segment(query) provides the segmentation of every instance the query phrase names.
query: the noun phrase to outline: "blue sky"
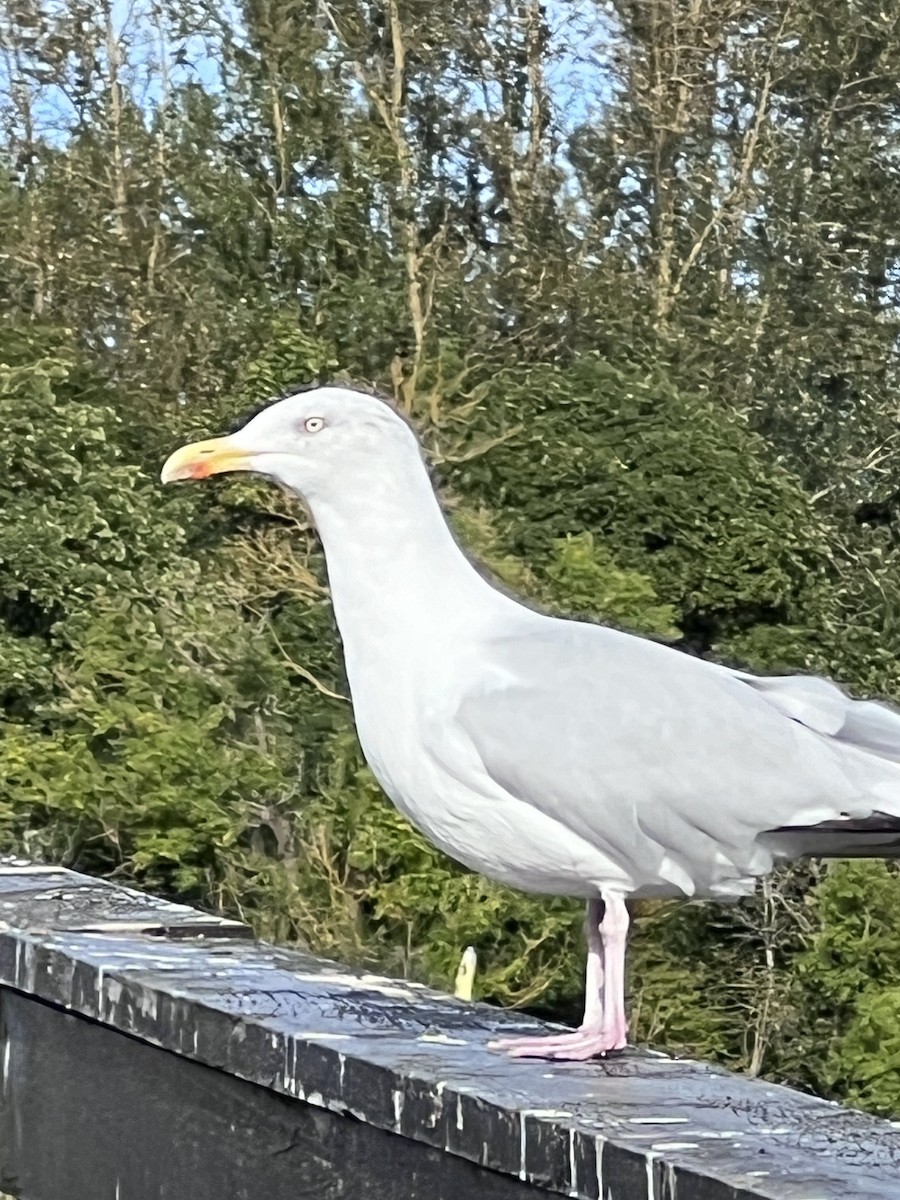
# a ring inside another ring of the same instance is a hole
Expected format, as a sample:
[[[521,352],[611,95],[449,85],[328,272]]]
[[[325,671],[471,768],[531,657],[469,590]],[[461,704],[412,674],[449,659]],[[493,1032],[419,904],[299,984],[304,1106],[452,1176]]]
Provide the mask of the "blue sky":
[[[583,121],[611,98],[611,74],[604,59],[615,29],[609,7],[600,0],[549,0],[547,11],[556,52],[547,70],[547,82],[565,129]],[[161,36],[154,14],[160,11],[154,0],[112,0],[110,14],[115,32],[126,41],[128,63],[124,81],[139,104],[149,111],[158,101],[161,89],[158,65],[162,57],[169,61],[172,85],[198,81],[210,89],[220,86],[220,56],[216,54],[215,35],[195,35],[187,39]],[[58,87],[45,85],[38,92],[34,115],[45,136],[54,141],[63,140],[78,118],[71,97]],[[15,70],[9,56],[0,53],[0,109],[10,123],[14,106],[10,106]],[[68,0],[44,0],[41,9],[56,19],[71,20],[74,14]],[[218,9],[219,19],[239,28],[238,10],[228,3]],[[40,81],[40,68],[27,76],[32,87]],[[8,29],[8,20],[0,15],[0,33]]]

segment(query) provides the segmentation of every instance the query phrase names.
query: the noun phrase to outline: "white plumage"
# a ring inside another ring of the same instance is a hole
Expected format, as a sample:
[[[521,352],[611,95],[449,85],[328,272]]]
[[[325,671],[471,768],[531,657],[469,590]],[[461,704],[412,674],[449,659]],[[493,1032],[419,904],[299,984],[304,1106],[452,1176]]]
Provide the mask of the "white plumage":
[[[375,397],[338,387],[298,393],[269,407],[233,436],[185,447],[169,458],[163,479],[198,478],[223,470],[252,470],[274,477],[306,499],[322,539],[360,740],[368,764],[395,805],[442,850],[477,871],[524,890],[586,896],[589,953],[585,1021],[573,1034],[509,1043],[510,1051],[581,1059],[625,1044],[624,988],[625,896],[735,896],[745,893],[776,858],[806,853],[877,854],[900,851],[900,715],[880,704],[849,699],[834,683],[807,677],[760,678],[714,665],[609,628],[537,614],[489,585],[456,545],[435,497],[415,435],[393,409]]]

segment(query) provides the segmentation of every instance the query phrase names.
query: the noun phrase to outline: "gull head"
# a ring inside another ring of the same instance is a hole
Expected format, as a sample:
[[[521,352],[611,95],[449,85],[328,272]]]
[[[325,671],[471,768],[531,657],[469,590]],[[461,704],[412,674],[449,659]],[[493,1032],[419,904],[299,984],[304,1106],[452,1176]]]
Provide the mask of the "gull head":
[[[412,459],[421,470],[421,456],[416,438],[409,426],[388,403],[374,395],[344,387],[326,386],[297,392],[270,404],[234,433],[186,445],[173,453],[162,467],[161,482],[204,479],[212,475],[232,471],[252,471],[276,480],[307,499],[348,486],[362,487],[393,472]]]

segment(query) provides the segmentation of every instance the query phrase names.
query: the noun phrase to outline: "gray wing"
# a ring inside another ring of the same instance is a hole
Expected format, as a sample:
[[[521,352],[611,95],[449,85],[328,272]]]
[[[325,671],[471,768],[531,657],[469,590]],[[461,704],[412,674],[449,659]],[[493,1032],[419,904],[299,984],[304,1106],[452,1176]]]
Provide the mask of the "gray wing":
[[[717,667],[655,643],[597,626],[547,619],[527,623],[518,636],[497,637],[484,647],[485,671],[463,696],[457,716],[493,782],[628,864],[637,877],[664,874],[679,885],[703,886],[724,862],[738,873],[765,870],[769,862],[756,838],[767,831],[865,817],[878,810],[900,813],[900,767],[856,749],[861,729],[873,742],[889,742],[900,759],[900,716],[877,705],[849,700],[836,686],[817,679],[765,680]]]
[[[883,703],[853,699],[832,682],[821,678],[802,676],[758,677],[737,670],[726,672],[751,687],[782,713],[816,732],[828,735],[844,745],[869,752],[889,761],[900,763],[900,712]]]

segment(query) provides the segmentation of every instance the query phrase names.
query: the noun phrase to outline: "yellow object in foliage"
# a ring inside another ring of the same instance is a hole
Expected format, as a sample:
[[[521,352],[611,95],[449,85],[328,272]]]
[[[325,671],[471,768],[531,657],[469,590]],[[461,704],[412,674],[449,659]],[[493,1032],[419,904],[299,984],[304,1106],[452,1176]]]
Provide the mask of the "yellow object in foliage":
[[[474,947],[470,946],[463,953],[454,983],[454,994],[456,998],[467,1001],[471,1001],[473,997],[473,988],[477,962],[477,954]]]

